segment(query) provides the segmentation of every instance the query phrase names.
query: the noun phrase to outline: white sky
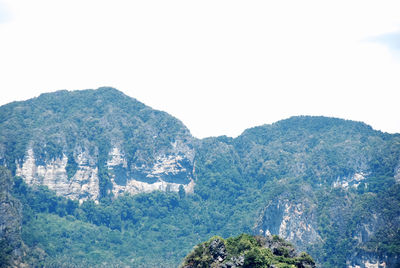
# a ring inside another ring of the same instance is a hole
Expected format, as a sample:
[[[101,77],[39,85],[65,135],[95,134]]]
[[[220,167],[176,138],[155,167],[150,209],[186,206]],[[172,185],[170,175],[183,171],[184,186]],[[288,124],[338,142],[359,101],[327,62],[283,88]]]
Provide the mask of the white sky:
[[[363,121],[382,131],[400,133],[400,1],[350,1],[296,0],[292,1],[180,0],[106,1],[68,0],[0,0],[0,104],[36,97],[41,93],[64,89],[72,90],[112,86],[156,109],[163,110],[180,119],[196,137],[223,135],[237,136],[246,128],[272,122],[295,115],[323,115]]]

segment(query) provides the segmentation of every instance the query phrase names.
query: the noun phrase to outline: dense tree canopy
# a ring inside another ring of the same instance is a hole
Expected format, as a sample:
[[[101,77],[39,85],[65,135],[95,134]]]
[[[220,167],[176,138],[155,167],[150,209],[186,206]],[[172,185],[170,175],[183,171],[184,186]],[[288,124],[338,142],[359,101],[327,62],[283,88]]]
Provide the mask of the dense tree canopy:
[[[15,174],[16,166],[22,162],[29,144],[34,149],[37,163],[65,154],[68,158],[66,169],[69,178],[77,171],[76,148],[85,146],[94,155],[100,180],[100,203],[90,200],[82,203],[59,196],[43,186],[27,186],[22,178],[14,178],[13,194],[23,204],[22,238],[27,247],[39,250],[44,255],[33,256],[40,265],[61,267],[65,263],[87,266],[114,264],[138,267],[176,267],[193,246],[215,235],[229,237],[244,233],[255,233],[254,227],[264,208],[283,195],[287,200],[306,203],[316,216],[316,228],[322,242],[304,246],[314,259],[325,267],[345,267],[345,262],[356,252],[364,252],[382,256],[400,256],[400,189],[398,184],[400,152],[400,136],[375,131],[366,124],[333,118],[300,116],[247,130],[237,138],[216,137],[199,140],[193,138],[180,121],[162,112],[154,110],[114,89],[104,88],[96,90],[50,93],[25,102],[15,102],[0,107],[0,162]],[[110,171],[105,167],[112,142],[121,141],[129,164],[152,164],[156,158],[156,152],[169,150],[177,137],[194,151],[194,193],[186,194],[181,187],[178,192],[154,192],[146,194],[111,196]],[[268,253],[259,249],[246,250],[247,259],[257,263],[268,257]],[[356,240],[364,225],[374,226],[374,234],[365,241]],[[338,182],[351,180],[357,173],[363,178],[346,185],[333,186]],[[4,241],[0,240],[2,252],[9,250]]]

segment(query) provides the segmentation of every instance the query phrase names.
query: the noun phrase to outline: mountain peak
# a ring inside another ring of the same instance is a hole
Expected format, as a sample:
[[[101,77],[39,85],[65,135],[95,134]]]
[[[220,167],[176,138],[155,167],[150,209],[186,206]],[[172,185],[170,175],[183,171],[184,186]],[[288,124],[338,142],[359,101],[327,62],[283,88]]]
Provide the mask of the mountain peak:
[[[125,192],[135,193],[148,192],[159,189],[177,191],[182,184],[190,192],[192,188],[193,153],[192,138],[188,129],[177,119],[164,112],[155,110],[113,88],[103,87],[95,90],[61,91],[43,94],[36,98],[9,106],[0,106],[0,114],[5,114],[4,121],[0,123],[0,148],[7,148],[5,152],[0,151],[0,162],[7,166],[16,174],[22,177],[30,184],[41,184],[45,177],[44,184],[61,195],[80,200],[92,199],[96,200],[109,195],[116,196]],[[17,126],[18,134],[14,131]]]

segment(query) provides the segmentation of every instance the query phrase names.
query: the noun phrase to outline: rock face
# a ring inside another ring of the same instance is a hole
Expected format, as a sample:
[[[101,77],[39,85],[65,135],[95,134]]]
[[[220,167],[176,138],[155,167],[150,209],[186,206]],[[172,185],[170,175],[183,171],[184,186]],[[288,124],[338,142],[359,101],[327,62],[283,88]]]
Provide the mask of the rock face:
[[[377,262],[391,267],[389,259],[396,260],[400,249],[393,247],[399,234],[400,219],[398,206],[391,206],[392,201],[400,202],[400,135],[379,132],[362,123],[332,118],[301,116],[246,130],[238,138],[215,137],[198,140],[192,137],[188,129],[177,119],[163,112],[152,109],[112,88],[102,88],[95,90],[73,91],[62,91],[46,94],[24,102],[14,102],[0,107],[0,165],[5,166],[15,175],[22,177],[29,185],[46,185],[59,195],[81,201],[114,198],[125,193],[134,194],[158,190],[194,192],[196,182],[196,198],[220,214],[235,219],[235,223],[225,229],[221,226],[218,232],[232,234],[234,228],[247,231],[253,228],[255,234],[267,236],[277,234],[294,243],[297,248],[304,250],[309,246],[325,254],[316,254],[319,261],[331,261],[332,268],[347,262],[349,266],[371,265]],[[244,256],[229,260],[234,265],[244,265]],[[375,246],[375,255],[367,248],[370,244]],[[216,241],[215,249],[221,248]],[[11,206],[3,211],[13,210]],[[239,215],[247,215],[243,220]],[[389,257],[389,249],[394,250]]]
[[[17,165],[16,175],[22,177],[28,185],[43,185],[47,186],[58,194],[72,199],[85,200],[89,199],[96,200],[99,196],[99,188],[98,167],[89,164],[90,162],[86,154],[82,152],[77,158],[78,166],[76,173],[69,179],[66,170],[68,159],[64,153],[62,158],[47,160],[42,164],[36,164],[35,156],[31,147],[27,152],[24,160],[21,165]]]
[[[139,165],[133,164],[128,168],[127,160],[121,149],[115,147],[110,151],[107,166],[111,175],[112,189],[112,193],[116,196],[125,193],[135,194],[143,192],[149,192],[157,190],[166,191],[173,191],[178,192],[180,184],[182,185],[187,193],[193,192],[194,181],[193,180],[193,173],[194,151],[180,141],[175,141],[172,145],[172,151],[167,154],[159,154],[155,157],[155,161],[150,165]]]
[[[21,202],[10,195],[10,193],[12,186],[11,174],[4,168],[0,166],[0,245],[1,249],[0,254],[0,264],[4,267],[20,267],[24,264],[20,261],[23,255],[23,244],[21,238],[22,210]]]
[[[156,157],[153,165],[149,166],[145,165],[137,166],[134,164],[129,168],[127,164],[128,160],[118,147],[114,147],[109,153],[106,167],[112,184],[111,191],[114,197],[125,193],[136,194],[144,192],[149,192],[157,190],[178,192],[180,184],[182,185],[187,193],[193,192],[194,183],[193,176],[193,151],[189,151],[189,155],[185,155],[182,151],[167,155],[163,154]],[[17,162],[16,175],[22,177],[28,185],[47,185],[49,189],[53,190],[59,195],[73,199],[82,201],[87,200],[98,200],[100,194],[99,183],[98,167],[90,155],[86,152],[81,152],[76,156],[77,168],[73,176],[69,178],[67,174],[67,169],[68,158],[65,154],[60,158],[48,160],[40,164],[36,163],[35,156],[31,147],[27,152],[23,162],[19,165]],[[176,149],[176,143],[172,145]]]
[[[381,268],[392,267],[396,267],[396,264],[395,264],[392,259],[392,263],[388,262],[387,257],[381,256],[377,256],[374,254],[363,252],[358,252],[352,256],[352,260],[347,262],[347,267],[350,268]]]
[[[347,189],[350,187],[357,188],[360,184],[360,183],[366,179],[365,174],[361,172],[362,173],[356,173],[352,176],[348,177],[338,177],[336,181],[333,183],[333,187],[336,188],[340,187],[346,189]]]
[[[29,101],[12,103],[1,107],[0,112],[5,120],[0,123],[0,163],[8,167],[15,175],[20,176],[30,185],[45,185],[58,194],[76,200],[97,200],[108,195],[115,197],[126,192],[133,194],[157,190],[166,191],[178,191],[181,184],[187,192],[192,192],[194,185],[193,175],[194,163],[194,139],[180,121],[165,113],[154,110],[112,88],[101,88],[97,90],[76,91],[72,92],[64,91],[42,95]],[[15,133],[16,124],[21,134]],[[22,140],[14,140],[20,136]]]
[[[307,246],[322,241],[317,229],[316,215],[312,208],[315,206],[312,203],[305,199],[298,201],[291,201],[283,197],[279,197],[266,206],[262,212],[254,228],[255,231],[262,235],[268,236],[272,234],[278,235],[295,244],[300,250],[305,251]]]
[[[326,217],[332,220],[333,224],[333,229],[328,229],[332,232],[336,234],[336,242],[344,238],[352,241],[352,251],[348,252],[344,260],[346,267],[353,268],[371,268],[398,267],[400,260],[397,254],[386,254],[378,253],[375,248],[367,247],[371,242],[376,243],[377,241],[382,244],[381,237],[377,238],[377,235],[382,232],[386,232],[386,236],[396,236],[400,222],[400,216],[392,217],[389,219],[378,210],[372,210],[367,213],[362,208],[363,214],[361,217],[359,210],[354,213],[361,218],[355,223],[350,215],[358,202],[352,196],[348,191],[350,187],[340,187],[342,192],[342,196],[328,203],[325,208],[317,208],[319,202],[311,201],[316,197],[308,196],[304,192],[295,199],[288,199],[286,192],[273,200],[261,211],[254,227],[254,233],[268,237],[272,234],[278,235],[291,242],[300,250],[305,251],[310,251],[314,247],[318,247],[324,245],[324,229],[321,228],[321,221],[318,217]],[[355,225],[351,230],[352,237],[343,234],[350,224]],[[322,216],[320,211],[327,211],[327,215]],[[325,267],[321,263],[318,267]],[[387,221],[391,221],[388,227]],[[328,198],[323,196],[321,199]],[[333,243],[332,247],[337,246]]]
[[[399,162],[396,168],[395,169],[394,173],[394,177],[397,183],[400,183],[400,160],[399,158]]]
[[[372,249],[363,247],[363,245],[367,244],[375,238],[376,233],[381,231],[383,226],[385,226],[385,220],[379,212],[373,212],[369,217],[365,219],[360,223],[356,231],[353,236],[353,239],[357,241],[358,249],[349,256],[346,263],[349,268],[383,268],[388,267],[388,268],[400,266],[400,259],[398,255],[392,254],[378,254]],[[400,216],[398,216],[397,219],[392,219],[392,223],[395,227],[400,225]]]

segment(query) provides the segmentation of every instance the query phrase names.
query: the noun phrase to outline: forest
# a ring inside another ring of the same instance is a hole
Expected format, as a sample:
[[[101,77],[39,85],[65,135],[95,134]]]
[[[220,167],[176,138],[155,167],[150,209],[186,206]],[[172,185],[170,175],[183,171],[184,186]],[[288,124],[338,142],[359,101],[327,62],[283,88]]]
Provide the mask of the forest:
[[[137,267],[177,267],[194,246],[216,235],[224,239],[244,233],[258,235],[270,224],[264,219],[277,218],[272,229],[280,231],[285,217],[290,219],[302,214],[299,219],[315,233],[312,240],[297,236],[295,247],[307,252],[321,267],[347,267],[347,263],[362,262],[367,255],[376,259],[398,261],[400,254],[400,187],[399,183],[400,135],[379,132],[364,123],[334,118],[300,116],[245,130],[240,136],[233,138],[224,136],[196,139],[179,120],[163,112],[154,110],[114,89],[103,88],[95,90],[49,93],[24,102],[15,102],[0,107],[0,164],[8,171],[1,172],[3,186],[2,201],[3,210],[20,216],[20,229],[7,236],[7,231],[3,231],[0,243],[2,263],[11,262],[10,253],[26,252],[23,262],[45,267],[63,267],[67,264],[78,267],[115,265]],[[117,143],[123,149],[127,167],[125,181],[134,180],[132,169],[140,167],[143,174],[156,164],[160,155],[179,157],[186,160],[180,164],[184,178],[178,181],[194,180],[194,191],[185,193],[182,184],[177,192],[169,190],[135,194],[113,194],[116,173],[108,167],[110,149]],[[40,183],[28,184],[25,177],[17,176],[17,169],[23,164],[28,148],[32,148],[36,166],[43,166],[64,156],[68,158],[65,170],[67,180],[72,180],[82,166],[78,159],[83,153],[87,154],[87,165],[98,171],[99,183],[99,198],[69,198]],[[292,223],[287,228],[288,233],[296,233],[300,227]],[[289,208],[301,209],[290,213]]]

